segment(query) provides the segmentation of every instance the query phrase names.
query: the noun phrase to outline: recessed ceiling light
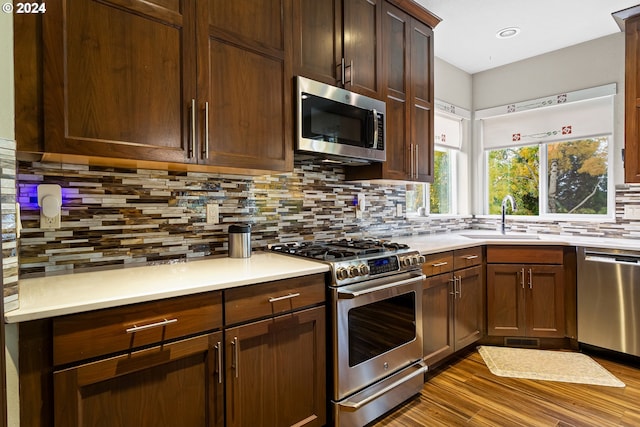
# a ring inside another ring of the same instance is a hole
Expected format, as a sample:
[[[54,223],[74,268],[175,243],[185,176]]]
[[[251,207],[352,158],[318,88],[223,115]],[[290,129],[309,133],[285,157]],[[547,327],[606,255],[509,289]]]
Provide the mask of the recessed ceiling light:
[[[508,27],[500,30],[496,32],[496,37],[500,39],[510,38],[515,36],[519,34],[521,30],[517,27]]]

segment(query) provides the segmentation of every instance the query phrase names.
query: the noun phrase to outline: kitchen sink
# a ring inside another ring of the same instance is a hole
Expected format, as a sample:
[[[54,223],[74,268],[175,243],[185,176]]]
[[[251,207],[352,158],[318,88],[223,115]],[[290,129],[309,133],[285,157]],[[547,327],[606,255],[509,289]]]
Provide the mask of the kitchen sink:
[[[472,239],[493,240],[538,240],[541,238],[537,235],[528,234],[520,233],[508,233],[506,234],[462,234],[462,236],[468,238]]]

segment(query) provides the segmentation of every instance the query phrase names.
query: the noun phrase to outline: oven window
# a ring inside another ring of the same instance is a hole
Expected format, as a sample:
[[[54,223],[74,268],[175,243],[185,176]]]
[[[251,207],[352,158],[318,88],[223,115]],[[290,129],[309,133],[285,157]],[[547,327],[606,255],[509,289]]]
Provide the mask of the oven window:
[[[416,295],[414,291],[387,299],[351,309],[348,314],[349,346],[349,366],[352,367],[375,357],[404,344],[413,341],[416,337]]]

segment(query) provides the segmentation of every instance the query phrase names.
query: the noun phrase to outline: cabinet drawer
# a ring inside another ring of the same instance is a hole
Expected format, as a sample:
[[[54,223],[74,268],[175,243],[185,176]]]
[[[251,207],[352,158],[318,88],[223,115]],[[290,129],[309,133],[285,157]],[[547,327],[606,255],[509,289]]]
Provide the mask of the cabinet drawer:
[[[212,292],[100,310],[54,318],[53,323],[53,359],[56,366],[81,360],[132,349],[222,327],[222,291]]]
[[[225,290],[225,325],[231,325],[268,316],[275,315],[317,304],[325,303],[326,299],[326,286],[324,274],[312,275],[241,287]]]
[[[454,259],[453,263],[454,267],[454,270],[479,265],[481,265],[483,261],[483,255],[482,246],[473,247],[462,249],[458,249],[454,251]]]
[[[452,271],[453,267],[453,252],[449,251],[449,252],[438,253],[425,256],[425,262],[422,266],[423,273],[427,276],[431,276],[443,273]]]
[[[563,264],[563,254],[564,250],[562,246],[537,246],[531,247],[516,245],[497,245],[487,247],[487,263],[503,263],[538,264]]]

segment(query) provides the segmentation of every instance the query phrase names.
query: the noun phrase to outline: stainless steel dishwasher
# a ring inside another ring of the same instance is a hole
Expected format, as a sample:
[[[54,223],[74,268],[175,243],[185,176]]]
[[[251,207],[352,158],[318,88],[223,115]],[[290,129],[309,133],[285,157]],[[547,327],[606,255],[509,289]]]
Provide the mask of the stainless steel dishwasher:
[[[587,344],[628,354],[640,356],[640,251],[634,251],[588,247],[579,247],[578,252],[577,278],[578,318],[578,341]]]

